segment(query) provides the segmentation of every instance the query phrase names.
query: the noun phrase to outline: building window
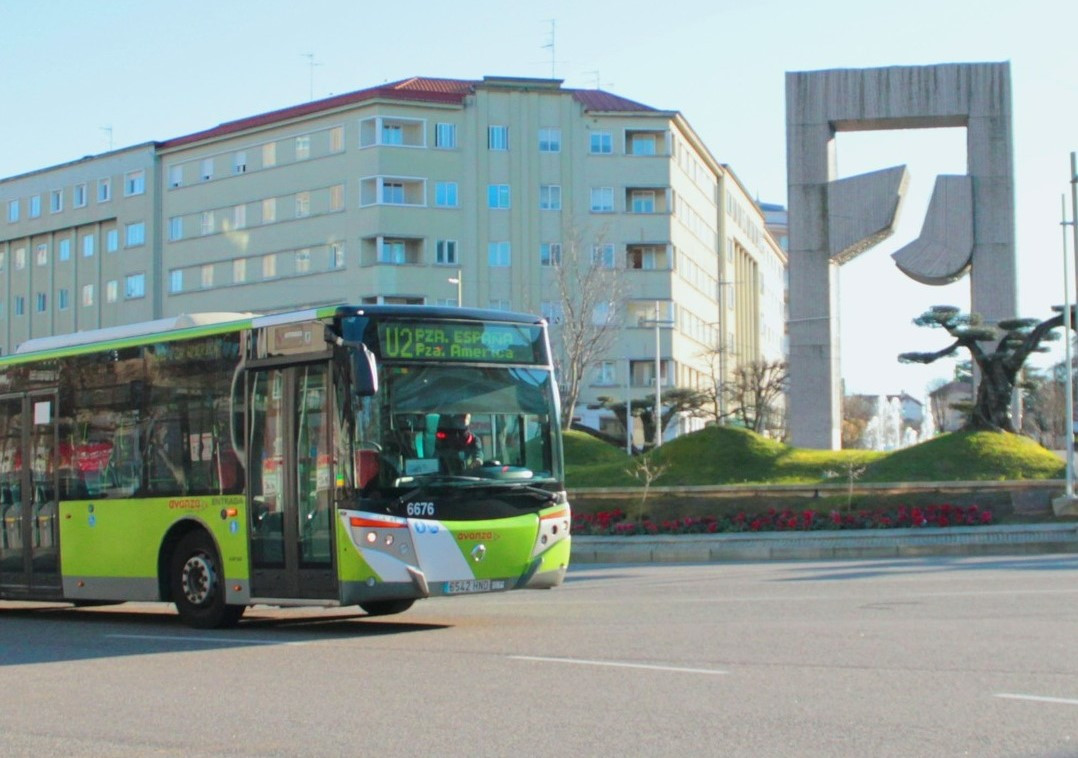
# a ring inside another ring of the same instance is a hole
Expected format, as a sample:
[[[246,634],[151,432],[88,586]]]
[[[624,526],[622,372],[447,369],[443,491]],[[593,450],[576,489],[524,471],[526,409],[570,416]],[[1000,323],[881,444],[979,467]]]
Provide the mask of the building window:
[[[302,135],[295,138],[295,158],[297,161],[302,160],[307,160],[310,156],[310,135]]]
[[[388,181],[382,182],[382,197],[381,202],[385,204],[404,204],[405,198],[404,184],[402,182]]]
[[[631,207],[631,213],[637,213],[648,214],[655,213],[655,192],[650,190],[633,190],[630,195]]]
[[[613,197],[614,195],[612,187],[592,187],[590,194],[590,211],[595,212],[606,213],[613,212]]]
[[[488,149],[498,151],[505,151],[509,149],[509,127],[504,125],[492,125],[488,127]]]
[[[244,229],[246,226],[246,204],[240,204],[233,207],[232,221],[233,223],[233,229]]]
[[[539,206],[541,210],[561,210],[562,206],[561,189],[561,185],[540,185],[539,202]]]
[[[543,128],[539,129],[539,152],[551,152],[553,153],[560,152],[561,144],[561,128],[552,127],[550,128]]]
[[[172,295],[183,291],[183,271],[179,269],[170,271],[169,277],[169,291]]]
[[[262,258],[262,275],[263,279],[271,279],[276,277],[277,273],[277,257],[275,253],[263,255]]]
[[[73,191],[73,208],[81,208],[86,206],[88,202],[88,189],[86,183],[79,183],[74,186]]]
[[[116,303],[119,298],[119,285],[117,280],[109,280],[106,284],[106,303]]]
[[[209,235],[214,233],[215,229],[215,220],[214,211],[210,210],[201,212],[200,227],[201,235]]]
[[[60,213],[63,209],[63,190],[54,190],[50,192],[50,213]]]
[[[67,310],[70,306],[70,291],[66,288],[60,288],[57,293],[57,306],[59,310]]]
[[[310,271],[311,256],[311,252],[309,248],[303,248],[295,252],[294,259],[294,269],[296,273],[306,273]]]
[[[100,203],[109,202],[111,199],[111,178],[106,177],[98,180],[97,189],[97,202]]]
[[[615,264],[614,244],[610,243],[594,245],[592,249],[592,262],[593,266],[601,268],[614,268]]]
[[[125,247],[131,247],[140,246],[145,243],[145,222],[136,222],[125,226]]]
[[[656,138],[654,134],[632,134],[630,137],[630,154],[638,156],[654,156],[656,153]]]
[[[458,207],[458,184],[455,182],[435,182],[435,205],[438,207]]]
[[[183,167],[180,163],[169,167],[168,171],[169,179],[169,187],[172,188],[182,187]]]
[[[330,211],[339,211],[343,210],[345,205],[344,194],[344,185],[341,184],[330,186]]]
[[[378,258],[378,262],[398,265],[406,263],[406,244],[403,240],[383,239],[379,248]]]
[[[563,318],[563,307],[561,302],[555,301],[542,301],[540,305],[540,311],[542,316],[551,324],[560,324]]]
[[[310,193],[306,191],[295,194],[295,216],[298,218],[306,217],[310,215]]]
[[[562,248],[561,243],[542,243],[540,246],[540,260],[541,266],[550,267],[560,266],[562,261]]]
[[[124,192],[125,196],[134,196],[144,194],[145,190],[145,172],[141,170],[125,173]]]
[[[35,195],[30,197],[29,214],[29,218],[38,218],[41,214],[41,195]]]
[[[344,268],[345,261],[344,254],[344,245],[340,242],[334,242],[330,244],[329,267],[334,270]]]
[[[199,269],[200,281],[200,287],[203,289],[209,289],[213,287],[214,283],[214,264],[202,264]]]
[[[106,231],[105,236],[105,246],[106,252],[115,252],[119,249],[118,234],[118,229],[113,228]]]
[[[21,295],[17,295],[14,299],[13,308],[13,312],[15,316],[20,316],[25,315],[25,297]]]
[[[488,265],[491,267],[509,267],[511,264],[511,243],[506,241],[488,243]]]
[[[125,299],[136,299],[145,297],[145,274],[139,273],[125,276]]]
[[[58,252],[57,257],[59,261],[64,262],[69,261],[71,256],[71,238],[63,238],[58,241]]]
[[[13,254],[13,266],[15,270],[21,270],[26,268],[26,247],[19,247],[14,249]]]
[[[183,218],[179,216],[169,218],[169,237],[170,241],[177,241],[183,239]]]
[[[243,283],[246,281],[247,273],[247,258],[235,258],[232,263],[232,275],[233,283]]]
[[[504,184],[492,184],[488,186],[488,207],[492,209],[509,209],[511,206],[511,194],[510,185]]]
[[[95,237],[91,235],[82,238],[82,257],[87,258],[93,257],[95,250]]]
[[[94,284],[85,284],[81,289],[81,302],[84,307],[89,307],[94,305]]]
[[[38,266],[48,266],[48,247],[46,243],[40,243],[35,246],[35,264]]]
[[[233,173],[238,175],[246,172],[247,168],[247,154],[244,149],[233,154]]]
[[[261,204],[262,210],[262,224],[268,224],[276,222],[276,198],[264,198]]]
[[[613,153],[612,133],[605,131],[593,131],[590,133],[589,150],[590,154],[608,155]]]
[[[383,122],[381,136],[381,144],[386,145],[404,145],[404,139],[403,126],[398,123],[387,123]]]
[[[451,123],[437,123],[435,127],[435,148],[449,149],[456,148],[456,125]]]
[[[615,361],[599,361],[595,367],[595,384],[604,385],[612,385],[616,383]]]
[[[20,201],[17,199],[8,201],[8,211],[7,218],[9,223],[13,223],[19,221],[20,209]]]
[[[488,305],[490,309],[507,311],[511,309],[511,304],[508,299],[500,298],[493,298],[488,301]]]
[[[269,168],[276,165],[276,143],[274,142],[263,144],[262,149],[262,168]]]
[[[329,131],[330,153],[338,153],[344,151],[344,134],[342,126],[337,126],[330,129]]]
[[[436,263],[446,265],[455,265],[458,263],[457,254],[457,242],[454,240],[436,240]]]
[[[200,164],[200,177],[202,181],[211,181],[214,175],[214,159],[211,157],[202,160]]]

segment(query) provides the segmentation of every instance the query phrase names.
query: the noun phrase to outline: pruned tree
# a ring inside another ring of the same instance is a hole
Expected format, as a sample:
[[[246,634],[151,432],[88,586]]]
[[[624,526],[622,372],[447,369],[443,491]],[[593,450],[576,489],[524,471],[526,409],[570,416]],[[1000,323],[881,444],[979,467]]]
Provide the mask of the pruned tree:
[[[709,381],[709,386],[701,391],[706,395],[707,401],[701,410],[705,411],[705,416],[716,423],[722,423],[734,413],[728,407],[727,398],[728,394],[726,389],[727,379],[724,375],[735,357],[724,341],[719,336],[714,344],[710,345],[697,355],[707,366],[707,374]]]
[[[778,433],[781,438],[785,425],[779,402],[784,396],[788,388],[788,367],[785,361],[773,361],[761,360],[740,364],[734,369],[730,381],[723,386],[731,413],[739,420],[744,427],[759,434],[766,432]]]
[[[852,449],[858,447],[869,421],[875,413],[875,407],[869,398],[863,395],[849,395],[843,398],[843,416],[841,433],[842,445],[843,449]]]
[[[598,397],[602,408],[612,411],[626,429],[627,427],[627,415],[630,410],[635,418],[640,420],[646,447],[652,445],[655,438],[655,393],[645,397],[632,400],[630,407],[625,401],[619,401],[609,397]],[[681,387],[675,387],[661,393],[662,410],[661,425],[663,432],[676,416],[686,413],[696,416],[707,414],[703,410],[709,400],[705,391]]]
[[[562,247],[560,260],[552,261],[560,308],[551,330],[554,351],[561,357],[558,362],[563,428],[569,429],[586,373],[598,359],[608,353],[615,339],[623,317],[624,285],[616,260],[605,260],[605,252],[596,255],[597,245],[584,245],[578,229]]]
[[[1059,339],[1053,330],[1063,325],[1063,313],[1039,323],[1036,319],[1008,319],[994,326],[984,324],[979,314],[963,314],[955,306],[935,306],[916,318],[913,322],[920,326],[944,329],[954,340],[949,346],[934,352],[909,352],[898,355],[900,362],[930,364],[941,358],[952,356],[962,349],[968,350],[980,376],[967,429],[1015,432],[1011,416],[1011,404],[1021,368],[1033,352],[1045,352],[1042,343]]]

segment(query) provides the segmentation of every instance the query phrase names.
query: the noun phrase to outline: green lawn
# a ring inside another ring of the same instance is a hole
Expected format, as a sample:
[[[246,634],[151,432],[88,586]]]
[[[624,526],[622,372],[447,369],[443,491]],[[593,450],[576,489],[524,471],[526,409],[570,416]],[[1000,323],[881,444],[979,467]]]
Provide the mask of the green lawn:
[[[665,470],[652,483],[657,486],[757,483],[787,484],[847,481],[852,471],[860,482],[958,481],[1063,478],[1063,464],[1055,455],[1027,437],[1010,434],[982,432],[964,432],[942,435],[924,443],[890,453],[857,450],[825,451],[794,448],[741,429],[730,427],[713,427],[679,438],[662,446],[654,455],[653,461]],[[623,451],[583,433],[574,431],[566,433],[565,448],[567,483],[570,488],[633,486],[643,483],[626,471],[634,467],[634,461]]]

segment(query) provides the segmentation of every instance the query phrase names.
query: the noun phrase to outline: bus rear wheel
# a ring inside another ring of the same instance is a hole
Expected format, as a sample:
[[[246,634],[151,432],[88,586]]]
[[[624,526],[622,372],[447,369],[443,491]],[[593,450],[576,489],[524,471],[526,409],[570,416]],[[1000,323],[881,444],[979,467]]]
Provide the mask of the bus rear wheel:
[[[232,626],[236,624],[245,610],[245,606],[225,604],[225,589],[219,556],[211,538],[204,531],[191,531],[180,540],[172,557],[170,568],[170,583],[172,598],[183,621],[193,627],[206,629]]]
[[[377,616],[397,614],[408,610],[414,603],[414,599],[399,599],[395,600],[390,600],[370,601],[359,604],[360,608],[366,613],[371,616]]]

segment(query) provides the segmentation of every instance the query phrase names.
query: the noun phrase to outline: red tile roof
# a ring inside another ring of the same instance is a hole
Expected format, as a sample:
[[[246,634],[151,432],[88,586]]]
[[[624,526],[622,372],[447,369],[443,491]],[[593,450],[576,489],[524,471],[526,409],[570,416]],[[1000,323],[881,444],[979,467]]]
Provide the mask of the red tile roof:
[[[209,129],[156,143],[159,149],[167,149],[276,123],[348,105],[379,99],[386,99],[458,104],[479,85],[482,81],[418,77],[406,79],[231,121],[223,123]],[[601,90],[566,89],[553,91],[569,93],[589,111],[651,112],[657,109]]]

